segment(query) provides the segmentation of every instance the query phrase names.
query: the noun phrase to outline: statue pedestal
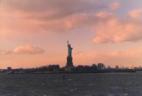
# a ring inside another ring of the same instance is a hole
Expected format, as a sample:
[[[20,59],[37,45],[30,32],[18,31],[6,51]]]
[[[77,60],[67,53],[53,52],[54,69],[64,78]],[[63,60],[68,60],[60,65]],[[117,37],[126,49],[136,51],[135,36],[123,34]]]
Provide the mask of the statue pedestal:
[[[69,66],[73,66],[72,58],[73,57],[69,56],[67,58],[67,64],[68,68]]]
[[[72,71],[73,67],[74,68],[72,60],[72,58],[73,57],[69,56],[67,58],[66,71]]]

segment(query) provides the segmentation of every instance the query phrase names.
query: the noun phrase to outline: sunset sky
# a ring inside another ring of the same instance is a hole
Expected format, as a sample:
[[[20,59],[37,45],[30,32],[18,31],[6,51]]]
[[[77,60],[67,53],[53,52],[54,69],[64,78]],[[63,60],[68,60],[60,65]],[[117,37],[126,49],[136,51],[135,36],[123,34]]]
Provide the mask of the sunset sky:
[[[51,64],[59,64],[63,67],[66,63],[67,47],[66,42],[68,39],[71,43],[73,48],[73,52],[74,64],[77,65],[81,64],[84,65],[90,65],[94,63],[102,63],[113,66],[118,65],[123,67],[128,66],[128,67],[137,66],[142,66],[142,0],[0,0],[0,68],[5,68],[10,66],[14,68],[24,67],[22,68],[32,67],[36,67]]]

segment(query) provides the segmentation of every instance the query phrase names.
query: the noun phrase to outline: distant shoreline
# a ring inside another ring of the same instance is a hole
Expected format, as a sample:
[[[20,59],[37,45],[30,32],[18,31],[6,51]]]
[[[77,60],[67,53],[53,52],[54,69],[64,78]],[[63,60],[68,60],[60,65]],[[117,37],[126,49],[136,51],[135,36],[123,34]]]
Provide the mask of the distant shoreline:
[[[14,72],[10,72],[6,74],[89,74],[93,73],[91,74],[104,73],[134,73],[138,72],[133,70],[131,71],[120,71],[114,72],[116,71],[112,72],[36,72],[26,73]]]

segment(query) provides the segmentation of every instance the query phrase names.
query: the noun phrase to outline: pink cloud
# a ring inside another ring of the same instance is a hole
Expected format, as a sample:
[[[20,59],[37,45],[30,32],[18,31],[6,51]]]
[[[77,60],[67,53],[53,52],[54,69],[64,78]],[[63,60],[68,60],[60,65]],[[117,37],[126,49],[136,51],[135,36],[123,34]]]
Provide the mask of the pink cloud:
[[[18,54],[23,54],[21,55],[25,54],[29,55],[27,54],[31,55],[29,54],[33,55],[37,54],[41,54],[45,52],[45,50],[39,47],[28,44],[26,45],[24,45],[18,46],[12,50],[1,50],[0,53],[1,55],[5,55]]]
[[[0,37],[12,36],[26,36],[24,35],[29,36],[30,34],[35,35],[33,34],[37,33],[41,34],[44,30],[46,36],[48,32],[66,32],[70,31],[74,29],[81,29],[85,27],[90,28],[94,27],[93,30],[96,34],[93,40],[96,43],[106,43],[111,42],[115,43],[117,42],[132,41],[136,41],[141,40],[142,35],[141,34],[142,29],[141,27],[142,23],[138,18],[137,20],[134,18],[141,16],[141,11],[139,10],[133,10],[129,12],[129,16],[123,20],[119,18],[115,14],[111,12],[105,11],[104,6],[106,4],[100,4],[100,5],[96,7],[100,10],[104,10],[104,11],[98,11],[94,5],[99,0],[96,0],[88,2],[85,0],[76,2],[61,0],[63,4],[67,5],[65,6],[58,6],[62,4],[60,2],[55,0],[55,1],[44,0],[40,3],[39,4],[39,0],[35,0],[35,2],[27,0],[23,0],[22,2],[17,0],[13,0],[15,1],[6,1],[2,4],[5,5],[5,6],[0,14],[2,23],[0,21],[0,26],[1,30]],[[111,8],[105,10],[111,10],[111,11],[120,7],[120,3],[118,2],[113,2],[108,6]],[[102,9],[101,6],[103,6],[104,7]],[[49,6],[45,5],[48,4]]]
[[[100,11],[96,13],[95,12],[95,16],[100,19],[105,19],[109,18],[113,16],[111,12],[104,11]]]
[[[17,0],[8,1],[10,0],[4,0],[2,1],[1,1],[0,12],[1,10],[0,15],[0,28],[2,32],[0,33],[0,37],[13,37],[18,35],[18,36],[22,35],[23,36],[28,34],[41,33],[43,30],[47,33],[52,31],[53,32],[65,32],[81,26],[82,25],[82,18],[80,15],[80,14],[85,13],[87,14],[88,12],[93,11],[93,12],[97,9],[95,5],[98,7],[102,6],[97,4],[98,0],[93,0],[89,1],[83,0],[79,1],[61,0],[60,1],[56,0],[50,1],[52,0],[35,0],[34,1],[24,0],[21,1]]]
[[[142,39],[142,23],[139,19],[139,21],[135,19],[133,19],[129,17],[128,18],[123,20],[114,15],[107,15],[111,13],[107,12],[109,13],[106,12],[103,12],[103,14],[99,16],[97,14],[99,20],[98,21],[95,25],[94,23],[94,29],[92,30],[96,32],[94,39],[93,38],[94,43],[113,43],[124,42],[128,41],[130,42],[134,41],[138,41]],[[102,15],[104,19],[105,17],[105,19],[102,20]]]
[[[116,9],[120,8],[120,3],[118,2],[112,2],[109,6],[111,10],[118,10]]]
[[[13,53],[18,54],[39,54],[44,53],[44,50],[42,48],[36,47],[32,45],[24,45],[16,47],[13,51]]]
[[[132,10],[128,13],[131,18],[140,19],[142,15],[142,9],[135,9],[133,10]]]

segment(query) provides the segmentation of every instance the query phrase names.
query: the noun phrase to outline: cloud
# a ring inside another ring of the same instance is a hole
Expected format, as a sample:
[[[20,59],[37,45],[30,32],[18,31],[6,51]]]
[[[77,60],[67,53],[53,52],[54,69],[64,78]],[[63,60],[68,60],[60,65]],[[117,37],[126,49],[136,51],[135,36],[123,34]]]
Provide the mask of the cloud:
[[[13,52],[17,54],[39,54],[44,53],[44,50],[38,47],[37,47],[30,45],[25,45],[23,46],[19,46],[14,49]]]
[[[110,18],[114,15],[110,12],[104,11],[100,11],[96,13],[95,14],[96,18],[98,18],[99,20],[103,19],[101,20]]]
[[[33,14],[31,13],[37,13],[41,15],[42,17],[45,13],[49,15],[46,15],[46,19],[51,19],[49,20],[53,19],[60,18],[71,15],[72,14],[79,13],[85,11],[94,11],[94,9],[98,7],[97,4],[98,4],[97,1],[99,0],[80,0],[76,1],[64,0],[59,0],[61,1],[55,0],[34,0],[34,3],[33,1],[25,0],[20,1],[18,0],[14,0],[8,1],[10,0],[5,0],[2,2],[4,6],[8,9],[12,10],[13,11],[20,11],[29,13]],[[94,6],[95,5],[97,6]]]
[[[90,28],[89,33],[91,29],[92,31],[92,26],[95,34],[93,41],[93,42],[98,43],[108,43],[112,42],[114,43],[130,41],[129,42],[137,41],[141,40],[142,36],[142,30],[141,25],[142,27],[142,21],[140,20],[141,14],[141,9],[135,9],[128,12],[128,16],[122,17],[123,16],[118,16],[114,10],[119,9],[121,5],[120,2],[108,2],[106,3],[102,1],[94,0],[79,0],[75,1],[67,0],[59,0],[61,1],[55,0],[36,0],[32,1],[26,0],[18,1],[20,0],[3,0],[2,4],[3,6],[4,7],[0,8],[1,12],[0,14],[2,23],[0,23],[0,28],[1,30],[0,37],[5,37],[9,35],[13,37],[16,36],[28,36],[31,34],[34,36],[35,33],[39,34],[44,33],[44,35],[50,32],[54,32],[58,33],[63,32],[70,32],[72,31],[70,30],[86,28],[84,27]]]
[[[137,19],[133,18],[133,20],[130,16],[126,17],[128,18],[122,19],[117,16],[113,14],[111,14],[108,12],[101,12],[97,14],[100,14],[96,16],[98,17],[98,21],[95,25],[94,23],[93,31],[96,33],[94,38],[93,41],[95,43],[112,43],[129,42],[135,42],[141,40],[142,40],[142,21],[139,19]]]
[[[138,19],[140,19],[142,15],[142,9],[135,9],[131,10],[128,14],[131,18]]]
[[[116,10],[121,7],[119,6],[122,5],[118,2],[112,2],[109,6],[111,10]]]
[[[11,36],[20,35],[34,33],[41,33],[46,31],[46,33],[51,32],[65,32],[73,29],[78,27],[79,26],[81,26],[78,24],[84,25],[80,23],[76,24],[77,26],[77,27],[73,27],[71,26],[75,23],[73,22],[78,22],[77,18],[78,19],[82,18],[81,16],[77,16],[77,15],[84,14],[93,13],[97,10],[99,10],[106,7],[105,4],[101,4],[98,0],[79,0],[75,1],[67,0],[59,0],[61,1],[55,0],[34,0],[34,3],[33,1],[25,0],[20,1],[18,0],[4,0],[0,3],[2,3],[2,5],[0,8],[1,13],[0,14],[1,19],[0,20],[3,22],[0,22],[0,27],[4,34],[0,34],[1,37],[5,37],[9,35]]]
[[[1,55],[5,55],[16,54],[25,54],[30,55],[31,54],[32,55],[41,54],[45,52],[45,50],[39,47],[38,47],[31,45],[24,45],[20,46],[17,46],[15,49],[6,51],[7,50],[1,50],[0,53]]]

